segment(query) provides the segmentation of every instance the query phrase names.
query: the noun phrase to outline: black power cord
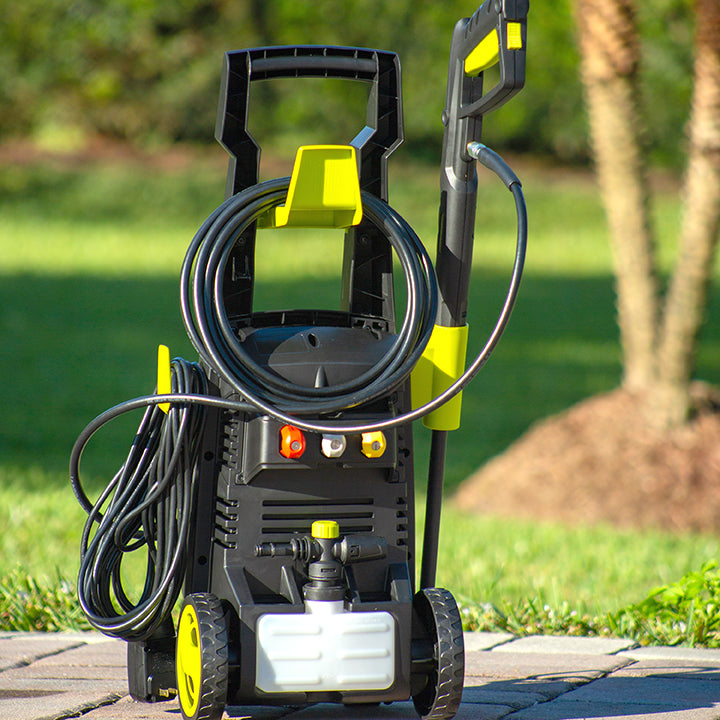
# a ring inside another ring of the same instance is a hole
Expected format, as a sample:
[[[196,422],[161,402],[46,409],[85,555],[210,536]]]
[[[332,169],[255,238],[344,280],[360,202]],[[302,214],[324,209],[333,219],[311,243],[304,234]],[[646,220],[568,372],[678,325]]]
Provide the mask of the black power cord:
[[[72,484],[79,501],[88,514],[81,541],[81,562],[78,580],[79,601],[91,625],[106,634],[129,640],[140,640],[150,637],[172,610],[182,588],[195,481],[197,451],[202,438],[205,410],[201,404],[171,405],[167,414],[155,402],[148,404],[126,460],[95,503],[91,503],[81,485],[79,471],[80,455],[89,438],[103,423],[92,423],[78,439],[71,455],[70,471]],[[176,358],[172,363],[172,393],[206,395],[207,379],[199,365]],[[130,600],[122,579],[122,563],[129,553],[145,548],[147,556],[144,586],[137,601]],[[121,405],[123,413],[138,406],[131,401]]]

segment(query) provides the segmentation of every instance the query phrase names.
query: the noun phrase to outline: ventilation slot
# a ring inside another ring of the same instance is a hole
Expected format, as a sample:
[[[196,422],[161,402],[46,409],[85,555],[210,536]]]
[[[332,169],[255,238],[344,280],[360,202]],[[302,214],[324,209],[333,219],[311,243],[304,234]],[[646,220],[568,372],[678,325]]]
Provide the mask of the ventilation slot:
[[[374,499],[361,499],[309,500],[299,501],[277,500],[267,500],[263,502],[264,510],[261,517],[263,525],[261,531],[264,536],[279,536],[283,537],[309,533],[313,522],[317,520],[334,520],[338,522],[341,534],[360,533],[373,533],[375,528],[374,523]]]

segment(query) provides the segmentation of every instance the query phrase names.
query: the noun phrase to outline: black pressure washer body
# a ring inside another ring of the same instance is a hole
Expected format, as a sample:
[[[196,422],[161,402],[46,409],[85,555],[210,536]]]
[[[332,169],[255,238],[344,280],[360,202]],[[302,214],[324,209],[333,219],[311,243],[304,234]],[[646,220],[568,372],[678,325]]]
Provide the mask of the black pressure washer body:
[[[520,203],[520,182],[498,157],[479,144],[482,116],[513,95],[523,84],[527,1],[487,2],[471,18],[458,21],[453,38],[446,109],[437,276],[420,241],[406,222],[387,205],[387,158],[402,140],[400,65],[395,53],[357,48],[306,46],[260,48],[226,53],[216,136],[231,155],[226,202],[209,217],[193,240],[182,270],[181,299],[186,326],[200,363],[174,360],[154,396],[131,401],[99,417],[79,438],[70,464],[77,495],[90,514],[84,535],[79,594],[87,616],[101,631],[127,639],[130,694],[140,701],[158,701],[178,694],[183,718],[219,718],[227,704],[386,703],[412,699],[421,718],[452,718],[460,705],[464,671],[462,621],[452,594],[434,585],[446,434],[459,423],[459,390],[480,368],[502,332],[518,287],[524,249],[524,218],[510,293],[495,333],[474,363],[464,373],[465,323],[476,197],[475,158],[497,171]],[[349,145],[304,148],[291,178],[258,183],[260,149],[246,126],[251,83],[287,77],[339,78],[365,82],[369,87],[367,125]],[[257,312],[252,308],[257,227],[284,225],[345,227],[341,309]],[[145,404],[148,409],[128,460],[98,503],[91,504],[80,487],[78,465],[84,443],[110,417]],[[429,413],[433,434],[421,576],[417,590],[412,421]],[[149,553],[147,579],[140,601],[131,603],[118,580],[121,555],[144,545]],[[397,252],[407,287],[407,309],[397,324],[393,287],[393,251]],[[500,82],[483,93],[483,72],[499,63]],[[185,598],[176,629],[170,613],[182,588]],[[455,371],[433,368],[433,354],[456,365]],[[428,399],[410,398],[412,376]],[[429,363],[430,375],[416,372]]]

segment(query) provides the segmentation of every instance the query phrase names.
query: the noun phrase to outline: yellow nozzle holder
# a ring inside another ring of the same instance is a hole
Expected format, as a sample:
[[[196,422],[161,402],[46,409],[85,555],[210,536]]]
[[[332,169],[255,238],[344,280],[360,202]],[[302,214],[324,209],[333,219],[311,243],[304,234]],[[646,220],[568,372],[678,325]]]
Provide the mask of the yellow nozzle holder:
[[[312,537],[318,539],[334,539],[339,537],[339,526],[336,521],[324,520],[312,522],[311,531]]]
[[[161,344],[158,348],[157,379],[157,394],[162,395],[172,393],[171,376],[171,367],[169,347]],[[170,408],[170,403],[160,403],[159,406],[162,411],[167,414]]]
[[[274,208],[260,219],[260,226],[265,228],[298,227],[345,228],[359,224],[362,218],[362,204],[356,153],[354,147],[347,145],[319,145],[315,146],[302,146],[298,148],[285,204]]]
[[[464,372],[468,333],[468,326],[456,327],[447,327],[436,325],[426,348],[411,374],[411,391],[413,408],[417,408],[429,402],[450,387]],[[430,429],[448,431],[457,429],[460,425],[462,393],[459,393],[449,401],[423,418],[423,424]]]

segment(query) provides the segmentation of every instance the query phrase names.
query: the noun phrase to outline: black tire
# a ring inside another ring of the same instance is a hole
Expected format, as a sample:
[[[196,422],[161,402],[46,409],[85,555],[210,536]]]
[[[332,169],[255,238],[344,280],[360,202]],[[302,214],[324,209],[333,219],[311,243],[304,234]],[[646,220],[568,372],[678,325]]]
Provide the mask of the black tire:
[[[178,626],[176,669],[180,709],[185,720],[221,720],[227,699],[228,685],[228,634],[222,606],[218,598],[209,593],[194,593],[187,596],[184,601]]]
[[[414,596],[413,606],[433,644],[433,667],[423,688],[413,695],[413,702],[418,713],[423,720],[449,720],[455,716],[459,708],[462,696],[464,676],[464,647],[461,617],[454,598],[449,591],[439,588],[428,588],[420,591]]]

